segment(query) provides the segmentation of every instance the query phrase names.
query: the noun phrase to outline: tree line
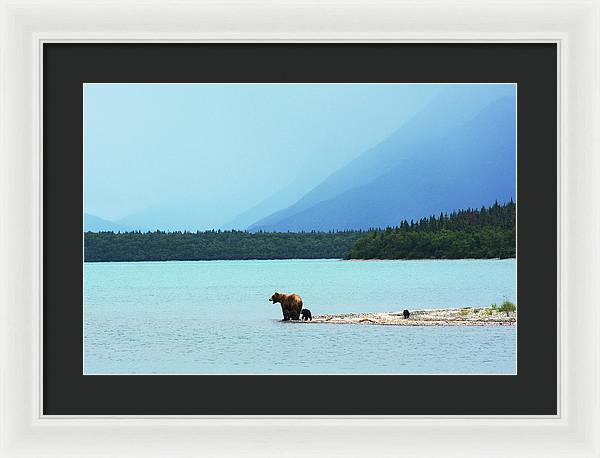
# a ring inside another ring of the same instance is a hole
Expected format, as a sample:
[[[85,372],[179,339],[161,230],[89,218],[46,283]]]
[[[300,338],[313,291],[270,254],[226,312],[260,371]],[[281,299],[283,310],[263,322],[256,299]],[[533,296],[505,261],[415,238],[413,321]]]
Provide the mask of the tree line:
[[[200,232],[166,232],[162,231],[146,232],[135,231],[131,232],[85,232],[84,237],[84,259],[89,262],[106,261],[155,261],[178,260],[186,261],[203,260],[285,259],[345,258],[353,245],[362,235],[362,231],[279,233],[232,231],[211,231]]]
[[[433,216],[416,221],[402,221],[399,226],[369,232],[365,234],[355,243],[346,257],[348,259],[454,259],[477,258],[512,258],[516,256],[516,205],[512,200],[502,206],[496,202],[493,206],[477,209],[469,209],[456,211],[449,214],[442,213],[438,216]]]
[[[447,259],[480,258],[513,258],[516,254],[516,206],[512,200],[503,206],[497,203],[487,208],[459,210],[448,214],[444,213],[415,221],[402,221],[398,226],[382,229],[318,232],[263,232],[229,231],[167,232],[163,231],[145,232],[85,232],[84,237],[84,259],[88,262],[115,261],[218,260],[273,259]]]

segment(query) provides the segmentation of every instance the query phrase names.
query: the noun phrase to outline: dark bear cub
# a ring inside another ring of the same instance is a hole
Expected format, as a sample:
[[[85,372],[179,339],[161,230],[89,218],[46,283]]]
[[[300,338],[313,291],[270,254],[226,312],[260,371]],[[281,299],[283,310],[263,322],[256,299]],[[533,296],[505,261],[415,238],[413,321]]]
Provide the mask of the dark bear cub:
[[[408,319],[410,315],[410,312],[409,311],[405,309],[403,312],[403,315],[405,319]]]
[[[305,321],[309,320],[312,321],[312,315],[310,310],[306,309],[302,309],[301,311],[302,319]]]

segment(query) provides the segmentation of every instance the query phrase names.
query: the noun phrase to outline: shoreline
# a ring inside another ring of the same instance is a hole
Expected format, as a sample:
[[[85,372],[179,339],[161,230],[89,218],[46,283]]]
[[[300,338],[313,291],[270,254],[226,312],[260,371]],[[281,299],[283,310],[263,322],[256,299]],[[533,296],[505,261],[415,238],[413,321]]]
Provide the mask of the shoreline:
[[[314,315],[312,321],[289,321],[289,323],[314,324],[353,324],[401,326],[516,326],[516,312],[501,312],[490,307],[465,307],[463,308],[419,310],[411,311],[409,318],[405,319],[402,311],[390,312],[351,313]]]
[[[396,258],[378,258],[356,259],[351,259],[339,258],[338,261],[349,262],[362,262],[399,261],[418,261],[416,262],[425,261],[471,261],[494,260],[516,260],[516,257],[504,258],[497,257],[493,258]]]
[[[148,260],[85,260],[82,262],[90,264],[117,263],[172,262],[204,262],[227,261],[237,262],[240,261],[322,261],[355,262],[361,263],[378,262],[399,262],[397,261],[408,262],[437,261],[492,261],[517,260],[513,257],[511,258],[429,258],[407,259],[356,259],[334,258],[256,258],[234,259],[164,259],[160,260],[156,259]]]

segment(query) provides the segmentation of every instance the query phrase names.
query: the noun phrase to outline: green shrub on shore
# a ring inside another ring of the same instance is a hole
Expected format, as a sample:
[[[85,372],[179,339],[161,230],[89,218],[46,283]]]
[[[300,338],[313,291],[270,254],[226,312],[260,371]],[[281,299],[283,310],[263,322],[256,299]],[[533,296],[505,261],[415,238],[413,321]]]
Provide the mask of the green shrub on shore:
[[[512,312],[516,311],[516,305],[510,301],[508,300],[504,300],[502,304],[501,304],[499,308],[499,312]]]

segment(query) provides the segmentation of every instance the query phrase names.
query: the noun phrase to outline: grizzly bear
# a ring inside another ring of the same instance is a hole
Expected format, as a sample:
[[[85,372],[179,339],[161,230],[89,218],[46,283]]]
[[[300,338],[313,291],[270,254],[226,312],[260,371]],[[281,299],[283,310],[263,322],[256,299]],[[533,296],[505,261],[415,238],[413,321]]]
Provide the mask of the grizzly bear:
[[[299,320],[303,304],[302,300],[300,296],[296,294],[289,294],[279,293],[275,292],[269,300],[271,302],[276,303],[280,303],[282,308],[283,318],[284,321],[293,320]]]

